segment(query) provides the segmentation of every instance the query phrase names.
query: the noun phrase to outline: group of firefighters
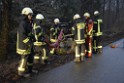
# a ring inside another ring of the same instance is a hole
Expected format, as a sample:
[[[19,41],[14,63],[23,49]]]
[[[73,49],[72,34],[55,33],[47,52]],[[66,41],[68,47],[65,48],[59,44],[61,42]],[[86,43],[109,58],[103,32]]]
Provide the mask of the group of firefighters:
[[[73,43],[74,41],[75,57],[74,62],[79,62],[84,61],[84,57],[90,58],[92,57],[92,53],[101,53],[102,51],[101,38],[102,34],[101,29],[102,19],[99,18],[100,13],[97,11],[94,12],[94,17],[93,21],[90,17],[90,15],[88,12],[84,13],[84,18],[83,20],[79,14],[75,14],[73,17],[73,26],[69,28],[69,31],[66,30],[68,27],[63,27],[59,19],[57,18],[54,19],[54,23],[52,27],[51,29],[50,27],[50,34],[46,34],[50,36],[50,42],[49,39],[44,35],[46,35],[44,26],[42,24],[44,19],[45,19],[43,15],[41,14],[37,14],[34,20],[33,19],[32,14],[33,16],[33,12],[31,8],[27,7],[26,7],[24,8],[23,8],[21,13],[22,15],[19,27],[17,31],[17,46],[16,44],[17,49],[17,51],[16,49],[17,54],[21,55],[21,60],[18,69],[18,75],[26,77],[28,77],[33,73],[38,73],[36,72],[38,71],[33,69],[33,64],[34,62],[38,62],[42,64],[45,64],[45,62],[48,58],[49,53],[52,54],[54,54],[56,49],[59,49],[59,47],[62,47],[61,43],[65,38],[71,40]],[[51,49],[49,52],[47,49],[48,46],[53,49]]]

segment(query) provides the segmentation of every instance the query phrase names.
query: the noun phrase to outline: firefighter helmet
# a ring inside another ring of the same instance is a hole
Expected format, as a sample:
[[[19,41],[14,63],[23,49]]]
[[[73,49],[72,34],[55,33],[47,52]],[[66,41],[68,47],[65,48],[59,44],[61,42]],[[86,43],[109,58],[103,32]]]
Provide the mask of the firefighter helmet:
[[[60,20],[57,18],[55,18],[54,21],[55,24],[60,23]]]
[[[90,17],[90,15],[87,11],[85,14],[84,12],[84,17]]]
[[[33,12],[31,8],[27,7],[26,7],[22,9],[22,14],[24,15],[33,14]]]
[[[94,14],[95,15],[99,15],[100,14],[99,11],[95,11]]]
[[[75,14],[73,17],[73,20],[79,19],[80,17],[80,15],[79,14]]]
[[[43,20],[44,18],[45,17],[41,14],[37,14],[36,17],[36,19]]]

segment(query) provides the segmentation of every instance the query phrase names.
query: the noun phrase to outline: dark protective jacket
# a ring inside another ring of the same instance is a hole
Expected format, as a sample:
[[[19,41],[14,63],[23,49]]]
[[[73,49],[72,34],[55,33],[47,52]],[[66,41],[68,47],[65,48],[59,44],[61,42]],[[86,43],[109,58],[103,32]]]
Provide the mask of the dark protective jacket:
[[[17,48],[16,52],[21,55],[25,55],[30,54],[30,50],[31,50],[30,46],[32,41],[33,35],[32,35],[33,21],[30,22],[26,16],[23,16],[20,23],[19,28],[17,30],[17,39],[16,48]]]
[[[54,24],[50,29],[50,41],[52,42],[56,42],[60,32],[61,28],[60,29],[60,24]]]
[[[76,37],[74,37],[77,44],[80,44],[85,43],[84,38],[84,32],[85,24],[81,19],[77,19],[76,21],[75,19],[74,26],[74,36]]]
[[[73,32],[73,28],[70,27],[72,27],[71,24],[67,23],[69,22],[64,22],[62,23],[61,24],[61,29],[63,29],[63,36],[66,38],[73,38],[74,36]]]
[[[95,36],[99,36],[103,34],[102,31],[101,27],[103,20],[102,22],[102,18],[101,20],[97,15],[94,19],[93,34]]]
[[[34,45],[37,46],[45,45],[46,43],[45,42],[45,38],[44,27],[42,25],[42,21],[38,20],[36,20],[33,27],[33,34],[35,38]]]

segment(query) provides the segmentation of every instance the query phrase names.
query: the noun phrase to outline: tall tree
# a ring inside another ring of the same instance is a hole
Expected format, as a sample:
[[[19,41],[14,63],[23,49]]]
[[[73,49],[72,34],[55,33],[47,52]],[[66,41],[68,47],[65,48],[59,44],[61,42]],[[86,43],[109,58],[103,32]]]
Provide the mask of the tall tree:
[[[12,0],[2,0],[3,11],[2,12],[2,28],[0,34],[0,60],[2,60],[6,58],[7,53],[8,39],[9,29],[10,25],[9,27],[10,13],[10,9],[11,11],[10,7],[11,9]]]

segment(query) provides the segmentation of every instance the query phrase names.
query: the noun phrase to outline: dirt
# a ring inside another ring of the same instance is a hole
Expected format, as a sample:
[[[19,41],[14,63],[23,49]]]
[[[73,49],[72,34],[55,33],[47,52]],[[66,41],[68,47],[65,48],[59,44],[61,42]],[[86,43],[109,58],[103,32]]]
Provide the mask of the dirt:
[[[9,57],[5,62],[0,63],[0,83],[20,83],[25,80],[29,80],[22,77],[20,77],[17,75],[17,71],[18,63],[20,59],[20,58],[21,57],[17,56],[18,55]],[[40,73],[49,71],[50,70],[57,67],[65,64],[73,60],[74,58],[74,53],[70,54],[63,54],[50,56],[49,61],[48,60],[47,65],[45,65],[35,64],[34,68],[38,70]],[[111,35],[108,35],[111,33],[107,34],[107,32],[102,38],[103,46],[105,46],[111,43],[120,39],[124,38],[124,34],[123,34],[124,32],[119,32],[121,33],[115,33]],[[13,55],[15,55],[15,54],[16,53],[12,54]]]

